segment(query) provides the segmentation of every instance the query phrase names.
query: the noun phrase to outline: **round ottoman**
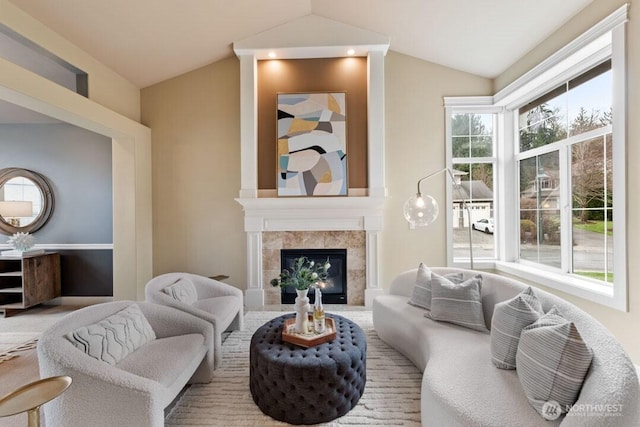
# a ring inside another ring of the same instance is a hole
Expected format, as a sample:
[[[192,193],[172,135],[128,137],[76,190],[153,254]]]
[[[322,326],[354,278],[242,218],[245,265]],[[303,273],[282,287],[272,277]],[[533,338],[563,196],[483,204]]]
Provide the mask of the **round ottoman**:
[[[336,337],[333,341],[315,346],[307,349],[282,341],[281,334],[285,320],[296,315],[288,314],[273,319],[262,326],[253,334],[250,346],[250,388],[254,401],[263,412],[275,419],[293,424],[313,424],[330,421],[345,414],[356,405],[364,390],[366,381],[366,337],[360,327],[348,319],[334,314],[328,315],[334,319],[337,331]]]

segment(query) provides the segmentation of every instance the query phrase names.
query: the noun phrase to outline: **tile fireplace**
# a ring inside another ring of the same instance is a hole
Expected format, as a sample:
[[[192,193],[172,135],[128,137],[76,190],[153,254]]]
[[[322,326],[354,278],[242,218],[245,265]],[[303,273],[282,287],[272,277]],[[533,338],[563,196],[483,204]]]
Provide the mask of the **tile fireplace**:
[[[365,305],[365,290],[367,286],[366,235],[365,231],[347,230],[343,231],[278,231],[262,233],[262,283],[264,291],[264,303],[268,305],[282,304],[280,288],[270,286],[271,279],[278,277],[281,271],[281,250],[286,249],[341,249],[346,250],[346,281],[348,290],[346,303],[350,305]]]
[[[240,199],[245,211],[245,229],[247,236],[248,281],[245,302],[248,307],[257,307],[265,305],[280,304],[280,290],[269,285],[270,280],[278,276],[281,270],[280,249],[321,248],[330,249],[347,248],[347,279],[348,287],[347,304],[369,306],[376,295],[382,293],[379,268],[380,264],[379,240],[382,229],[382,216],[383,198],[359,197],[325,198],[297,198],[293,199],[271,198]]]
[[[268,304],[278,304],[280,300],[279,288],[270,287],[269,281],[281,272],[279,251],[283,249],[316,248],[347,248],[347,304],[371,306],[374,298],[383,292],[380,281],[380,237],[382,233],[384,204],[387,194],[385,179],[384,58],[389,47],[389,38],[321,19],[306,26],[304,31],[311,37],[298,38],[299,29],[286,26],[273,29],[267,37],[263,32],[259,38],[250,38],[234,44],[234,49],[240,61],[240,105],[241,123],[240,136],[241,186],[237,200],[244,210],[244,225],[247,241],[247,285],[245,303],[247,307],[259,307]],[[284,59],[317,58],[332,58],[344,56],[333,52],[343,51],[346,45],[359,49],[367,59],[366,85],[367,89],[366,154],[360,159],[366,161],[367,179],[366,188],[348,188],[348,195],[341,197],[307,197],[285,198],[276,197],[274,188],[258,188],[258,56],[265,51],[264,38],[271,40],[270,48],[277,49]],[[333,244],[335,239],[357,240],[358,247]],[[339,42],[336,46],[336,37],[335,25],[339,27]],[[299,245],[296,239],[306,240],[312,244]],[[292,45],[290,40],[301,40],[302,45]],[[322,233],[320,238],[312,233]],[[309,31],[309,25],[317,30]]]

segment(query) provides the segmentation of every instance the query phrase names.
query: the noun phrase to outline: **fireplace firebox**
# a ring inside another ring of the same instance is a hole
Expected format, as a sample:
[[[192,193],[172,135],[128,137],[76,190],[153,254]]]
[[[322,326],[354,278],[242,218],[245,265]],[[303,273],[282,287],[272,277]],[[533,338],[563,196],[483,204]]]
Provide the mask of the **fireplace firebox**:
[[[321,285],[322,297],[323,303],[332,304],[347,304],[347,249],[281,249],[281,270],[287,269],[291,270],[296,259],[302,256],[306,257],[311,261],[323,263],[328,259],[331,265],[328,279]],[[287,287],[282,289],[281,300],[282,304],[293,304],[296,297],[295,287]],[[308,295],[312,304],[315,300],[314,292],[310,291]]]

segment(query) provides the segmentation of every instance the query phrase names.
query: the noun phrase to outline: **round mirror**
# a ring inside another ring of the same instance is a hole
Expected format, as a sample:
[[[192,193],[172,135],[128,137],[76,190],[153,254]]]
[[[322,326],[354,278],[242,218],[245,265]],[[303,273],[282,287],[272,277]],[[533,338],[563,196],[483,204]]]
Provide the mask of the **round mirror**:
[[[9,235],[19,232],[34,232],[41,228],[49,219],[53,211],[54,203],[53,193],[47,179],[36,172],[18,168],[0,169],[0,232]]]

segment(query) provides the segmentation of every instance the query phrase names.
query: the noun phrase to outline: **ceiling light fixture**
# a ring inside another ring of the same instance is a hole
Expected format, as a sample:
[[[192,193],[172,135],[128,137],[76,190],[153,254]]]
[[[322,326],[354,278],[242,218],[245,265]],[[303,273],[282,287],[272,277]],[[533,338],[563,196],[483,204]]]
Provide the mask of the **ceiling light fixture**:
[[[355,54],[355,50],[353,49],[349,49],[347,52],[347,53],[349,56],[353,56]]]
[[[276,58],[276,53],[272,51],[268,53],[268,57],[272,59]]]

